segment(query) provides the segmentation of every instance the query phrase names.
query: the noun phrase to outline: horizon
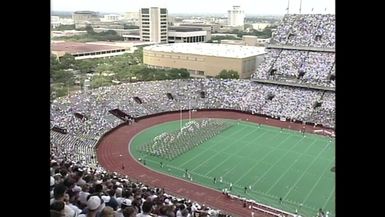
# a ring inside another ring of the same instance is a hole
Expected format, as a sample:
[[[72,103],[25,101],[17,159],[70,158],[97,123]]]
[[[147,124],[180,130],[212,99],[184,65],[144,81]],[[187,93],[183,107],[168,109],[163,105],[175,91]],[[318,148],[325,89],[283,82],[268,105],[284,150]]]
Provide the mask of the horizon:
[[[193,15],[198,16],[198,15],[203,16],[215,15],[216,16],[226,16],[227,14],[220,13],[196,12],[184,13],[180,12],[176,12],[174,13],[168,13],[168,15],[177,16],[189,16]],[[252,17],[256,16],[263,17],[268,17],[273,16],[278,17],[282,17],[286,14],[245,14],[246,17]],[[66,10],[68,11],[62,10],[52,10],[50,15],[54,16],[56,15],[52,15],[52,13],[72,13],[76,11],[91,11],[93,10]],[[100,14],[121,14],[129,12],[136,12],[134,11],[118,12],[110,11],[92,11]]]
[[[232,9],[232,6],[240,5],[246,16],[284,16],[287,12],[288,1],[290,1],[289,14],[295,14],[299,13],[300,2],[302,2],[301,14],[335,14],[335,0],[329,0],[320,1],[316,0],[212,0],[213,1],[196,0],[193,2],[189,1],[167,0],[141,0],[140,2],[123,0],[51,0],[51,12],[70,12],[86,10],[102,13],[115,13],[119,14],[129,12],[139,11],[140,8],[153,7],[163,7],[168,9],[168,14],[204,15],[227,15],[227,11]]]

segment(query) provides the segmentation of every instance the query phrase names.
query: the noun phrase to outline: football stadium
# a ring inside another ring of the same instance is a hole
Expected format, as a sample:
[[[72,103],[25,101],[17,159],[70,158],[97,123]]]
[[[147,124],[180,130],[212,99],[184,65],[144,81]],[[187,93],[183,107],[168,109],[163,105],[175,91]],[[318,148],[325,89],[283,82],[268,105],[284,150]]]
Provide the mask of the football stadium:
[[[143,211],[148,209],[157,216],[171,216],[177,212],[191,216],[301,216],[306,217],[335,215],[335,15],[317,14],[288,14],[283,17],[266,48],[264,60],[250,79],[229,79],[201,78],[127,83],[78,92],[54,100],[51,104],[51,164],[51,186],[53,195],[68,194],[69,198],[77,204],[71,211],[89,206],[89,195],[96,193],[101,197],[91,197],[95,210],[107,206],[117,209],[127,207],[137,207]]]

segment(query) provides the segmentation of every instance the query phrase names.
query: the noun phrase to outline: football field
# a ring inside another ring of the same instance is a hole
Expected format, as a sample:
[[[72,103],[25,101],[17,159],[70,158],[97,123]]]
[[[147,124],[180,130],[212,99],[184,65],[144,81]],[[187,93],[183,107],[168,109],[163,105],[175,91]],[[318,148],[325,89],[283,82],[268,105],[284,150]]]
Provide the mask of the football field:
[[[252,199],[258,202],[293,213],[297,210],[302,216],[314,216],[319,208],[330,212],[329,216],[335,216],[335,173],[331,171],[335,164],[335,142],[327,137],[311,134],[303,134],[299,132],[270,126],[240,121],[227,120],[233,122],[233,126],[195,148],[170,161],[155,156],[145,155],[137,150],[139,146],[148,142],[163,132],[169,132],[179,129],[180,125],[179,121],[169,122],[151,127],[136,135],[131,144],[131,153],[136,159],[140,158],[145,160],[147,166],[157,171],[188,180],[185,174],[186,168],[191,176],[193,182],[221,191],[225,188],[229,189],[232,182],[231,194]],[[161,161],[164,167],[159,166]],[[282,203],[278,199],[282,197]]]

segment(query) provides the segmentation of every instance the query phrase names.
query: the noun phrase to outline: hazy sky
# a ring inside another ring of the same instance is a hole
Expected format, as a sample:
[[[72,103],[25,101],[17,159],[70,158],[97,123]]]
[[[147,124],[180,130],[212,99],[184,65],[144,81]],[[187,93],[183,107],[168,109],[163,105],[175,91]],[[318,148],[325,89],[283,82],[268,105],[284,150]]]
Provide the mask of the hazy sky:
[[[170,14],[177,13],[205,13],[226,14],[227,10],[231,9],[233,5],[240,5],[244,10],[246,15],[282,15],[286,13],[286,9],[288,4],[288,0],[51,0],[51,10],[60,11],[90,10],[100,12],[121,12],[138,11],[139,8],[152,6],[167,7]],[[335,0],[302,0],[302,13],[330,13],[335,14]],[[298,13],[299,11],[300,0],[290,0],[290,4],[289,13]]]

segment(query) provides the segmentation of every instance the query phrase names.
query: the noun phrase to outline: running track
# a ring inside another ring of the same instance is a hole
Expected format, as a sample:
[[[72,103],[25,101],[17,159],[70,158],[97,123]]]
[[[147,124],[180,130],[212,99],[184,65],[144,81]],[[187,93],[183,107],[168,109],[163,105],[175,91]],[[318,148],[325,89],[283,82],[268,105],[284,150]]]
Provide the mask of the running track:
[[[100,140],[97,149],[97,157],[100,165],[110,172],[116,172],[153,187],[159,187],[164,188],[166,192],[172,195],[187,198],[191,200],[231,214],[234,216],[251,216],[251,210],[243,207],[243,202],[236,199],[231,199],[222,194],[222,192],[196,184],[177,178],[160,173],[145,167],[134,159],[129,152],[129,144],[132,138],[141,131],[156,124],[180,119],[180,112],[164,114],[143,119],[132,125],[122,125],[114,129]],[[310,132],[315,129],[323,129],[318,127],[314,128],[310,126],[296,123],[284,122],[277,120],[239,112],[231,111],[200,111],[191,113],[193,118],[200,118],[207,117],[218,118],[237,119],[280,127],[295,129],[305,129]],[[254,210],[255,217],[261,217],[272,216],[269,214]],[[186,111],[183,115],[183,119],[188,119],[188,114]],[[124,163],[125,169],[121,169]]]

